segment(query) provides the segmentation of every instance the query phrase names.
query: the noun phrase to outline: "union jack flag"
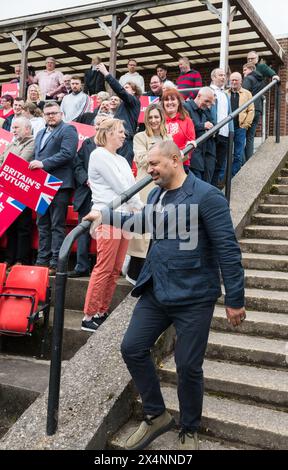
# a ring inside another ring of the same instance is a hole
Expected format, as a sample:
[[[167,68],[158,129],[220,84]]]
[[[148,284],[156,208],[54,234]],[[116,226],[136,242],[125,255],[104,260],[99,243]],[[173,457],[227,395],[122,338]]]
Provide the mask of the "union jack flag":
[[[46,178],[43,185],[45,188],[45,192],[42,191],[40,194],[35,208],[36,212],[42,215],[45,214],[45,213],[52,201],[55,196],[56,193],[59,189],[61,187],[62,181],[49,174],[47,174]]]
[[[26,206],[13,198],[8,196],[4,192],[0,192],[0,238],[7,229],[21,213],[25,208]]]

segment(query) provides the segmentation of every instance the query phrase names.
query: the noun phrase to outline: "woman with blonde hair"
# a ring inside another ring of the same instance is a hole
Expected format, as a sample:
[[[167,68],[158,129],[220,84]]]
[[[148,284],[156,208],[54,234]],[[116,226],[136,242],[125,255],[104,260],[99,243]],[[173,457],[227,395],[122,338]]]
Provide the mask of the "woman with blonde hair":
[[[162,107],[157,103],[152,103],[146,108],[144,117],[145,131],[137,133],[134,137],[133,144],[134,158],[137,168],[137,180],[140,180],[147,176],[147,170],[148,166],[147,159],[148,153],[155,144],[167,140],[172,140],[172,138],[167,132],[164,113]],[[141,239],[139,235],[131,240],[129,244],[128,253],[131,257],[126,277],[129,282],[135,284],[141,269],[144,264],[149,245],[150,239],[149,234],[145,234]],[[155,184],[151,182],[150,184],[140,191],[140,198],[145,205],[149,193]]]
[[[96,135],[96,142],[97,148],[91,153],[88,170],[88,179],[92,195],[92,210],[101,210],[124,191],[131,187],[135,182],[131,169],[126,159],[118,154],[117,150],[122,147],[125,139],[125,132],[123,121],[116,119],[107,119],[102,122]],[[106,225],[100,225],[92,235],[97,239],[97,260],[91,275],[85,301],[84,315],[81,330],[94,332],[102,322],[107,318],[110,305],[127,251],[129,240],[122,230]],[[143,205],[138,194],[116,210],[128,212],[141,209]]]
[[[27,97],[26,102],[29,103],[33,103],[39,108],[42,110],[43,110],[45,103],[41,94],[40,87],[36,84],[32,84],[28,87],[27,92]]]

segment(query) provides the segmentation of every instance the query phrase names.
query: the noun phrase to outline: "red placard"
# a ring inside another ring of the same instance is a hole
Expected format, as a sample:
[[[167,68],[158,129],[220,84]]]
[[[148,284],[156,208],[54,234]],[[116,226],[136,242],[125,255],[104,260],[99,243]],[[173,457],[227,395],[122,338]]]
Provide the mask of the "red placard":
[[[146,108],[153,102],[159,102],[159,97],[153,96],[140,96],[140,106],[141,104],[140,113],[138,119],[138,123],[144,123],[144,116]]]
[[[1,96],[8,94],[12,96],[14,100],[17,97],[19,97],[19,83],[3,83],[2,86],[1,92]]]
[[[96,131],[95,132],[95,127],[93,126],[72,121],[67,124],[73,125],[76,129],[78,133],[78,146],[77,151],[80,149],[84,141],[85,140],[95,135]]]
[[[42,215],[44,214],[61,186],[62,182],[42,169],[31,170],[28,168],[29,164],[27,161],[10,152],[0,169],[0,190],[19,201]]]
[[[2,154],[7,146],[12,140],[13,138],[13,134],[1,128],[0,129],[0,154]]]
[[[4,192],[0,191],[0,238],[7,229],[21,213],[24,210],[25,206],[16,200],[4,193]]]

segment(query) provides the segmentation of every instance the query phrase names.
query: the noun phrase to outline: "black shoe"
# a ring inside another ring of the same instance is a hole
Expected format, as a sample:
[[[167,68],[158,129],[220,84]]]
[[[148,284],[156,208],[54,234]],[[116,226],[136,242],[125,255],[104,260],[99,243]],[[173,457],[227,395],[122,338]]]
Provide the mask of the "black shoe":
[[[89,272],[88,271],[82,272],[78,272],[80,271],[72,270],[74,271],[69,271],[68,273],[68,277],[71,278],[85,277],[89,276]]]
[[[92,321],[96,323],[98,326],[102,325],[103,322],[107,319],[109,315],[108,313],[104,313],[103,315],[97,314],[96,315],[92,317]]]
[[[92,332],[96,331],[99,325],[96,323],[91,319],[92,320],[83,320],[81,326],[81,330],[85,331],[89,331]]]

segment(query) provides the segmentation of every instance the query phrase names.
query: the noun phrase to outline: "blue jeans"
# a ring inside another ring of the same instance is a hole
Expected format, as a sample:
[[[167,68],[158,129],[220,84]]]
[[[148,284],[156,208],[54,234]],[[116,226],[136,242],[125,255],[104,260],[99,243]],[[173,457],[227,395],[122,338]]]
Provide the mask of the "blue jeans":
[[[241,168],[244,162],[244,153],[246,138],[246,129],[240,128],[235,128],[234,131],[234,147],[233,156],[232,173],[232,177],[236,175]]]
[[[263,114],[259,111],[256,111],[255,114],[251,127],[247,130],[246,140],[245,155],[246,160],[247,162],[252,155],[253,155],[254,151],[254,140],[256,132],[257,127],[261,116]]]
[[[160,387],[159,381],[150,350],[159,336],[173,323],[176,329],[177,341],[175,349],[175,359],[178,377],[178,394],[180,410],[180,425],[182,429],[193,432],[197,431],[201,420],[203,397],[203,373],[202,366],[207,345],[210,326],[215,304],[205,302],[186,305],[165,306],[159,303],[154,296],[153,289],[149,287],[139,300],[135,308],[129,325],[121,346],[122,355],[131,375],[142,398],[144,413],[148,415],[159,415],[164,412],[165,406]]]

